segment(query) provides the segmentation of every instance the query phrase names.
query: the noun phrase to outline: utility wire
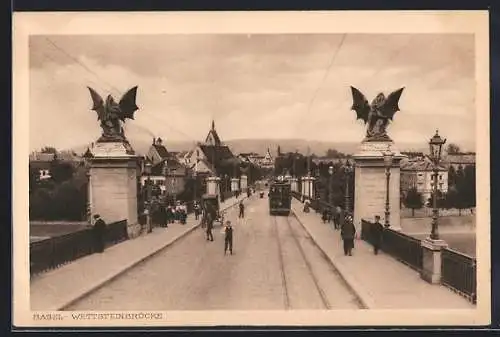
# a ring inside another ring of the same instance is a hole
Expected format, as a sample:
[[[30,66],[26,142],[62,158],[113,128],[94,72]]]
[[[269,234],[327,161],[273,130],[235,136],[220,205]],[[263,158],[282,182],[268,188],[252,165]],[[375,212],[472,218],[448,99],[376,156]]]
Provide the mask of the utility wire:
[[[78,64],[84,69],[99,79],[105,84],[109,87],[115,90],[117,93],[122,94],[122,92],[118,89],[101,78],[97,73],[93,71],[87,66],[74,57],[62,48],[57,45],[53,41],[46,37],[46,40],[55,48],[64,54]]]
[[[87,66],[81,62],[75,57],[51,40],[46,37],[46,39],[52,46],[82,67],[85,70],[96,77],[98,79],[112,89],[117,93],[121,95],[123,94],[121,90],[117,89],[115,86],[104,80],[95,72]],[[191,141],[196,142],[191,136],[189,136],[164,122],[164,125],[171,130],[180,134],[187,138]],[[147,132],[150,136],[156,134],[149,129],[136,123],[133,124],[129,124],[137,128]],[[158,117],[146,111],[146,115],[147,114],[156,118],[159,119]],[[49,59],[56,63],[53,59],[45,55]]]

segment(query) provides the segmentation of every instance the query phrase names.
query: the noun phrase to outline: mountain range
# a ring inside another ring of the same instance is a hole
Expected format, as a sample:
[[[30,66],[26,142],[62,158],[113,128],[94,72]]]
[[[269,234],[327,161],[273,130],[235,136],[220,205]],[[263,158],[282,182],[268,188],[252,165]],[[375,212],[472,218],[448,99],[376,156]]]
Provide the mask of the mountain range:
[[[307,154],[309,148],[309,153],[319,156],[325,155],[328,149],[333,149],[348,154],[356,153],[360,145],[360,142],[329,142],[312,140],[294,139],[234,139],[224,141],[224,144],[228,146],[234,154],[254,152],[264,155],[269,148],[271,155],[276,156],[278,146],[280,146],[282,152],[293,152],[297,151],[300,153]],[[174,141],[164,140],[163,142],[168,151],[176,152],[181,151],[187,151],[193,149],[195,145],[194,142],[184,141]],[[396,143],[397,148],[401,151],[411,151],[428,153],[428,144],[424,143]],[[148,150],[151,145],[151,141],[139,140],[135,140],[130,142],[137,154],[144,155]],[[79,154],[83,154],[89,145],[83,145],[70,149]],[[475,147],[471,144],[458,144],[464,150],[475,151]]]

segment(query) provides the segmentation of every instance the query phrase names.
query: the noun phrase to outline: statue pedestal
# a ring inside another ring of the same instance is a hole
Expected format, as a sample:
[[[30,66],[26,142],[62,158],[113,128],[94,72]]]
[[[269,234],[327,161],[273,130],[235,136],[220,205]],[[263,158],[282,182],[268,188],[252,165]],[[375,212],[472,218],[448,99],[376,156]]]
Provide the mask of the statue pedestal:
[[[389,209],[390,213],[389,220],[390,228],[394,230],[401,230],[400,221],[400,162],[404,157],[394,146],[393,142],[389,140],[387,141],[363,141],[359,151],[353,156],[355,163],[355,178],[354,205],[354,222],[357,232],[361,233],[361,220],[374,221],[375,215],[379,215],[383,224],[385,221],[385,217],[387,186],[386,169],[384,165],[383,152],[390,148],[394,155],[392,165],[390,169],[389,192]]]
[[[90,208],[92,216],[99,213],[101,217],[107,224],[123,220],[127,220],[127,231],[130,238],[134,238],[140,234],[140,228],[137,217],[138,208],[137,201],[137,157],[128,142],[98,142],[92,150],[92,155],[90,169]]]
[[[211,176],[206,178],[207,180],[207,194],[211,195],[215,195],[219,196],[220,194],[219,186],[220,182],[220,178],[213,176]]]
[[[241,175],[240,180],[240,188],[242,192],[246,192],[248,188],[248,179],[247,175]]]
[[[314,182],[315,178],[311,176],[306,176],[302,178],[303,194],[304,198],[311,200],[314,198]]]
[[[421,273],[421,278],[426,281],[432,284],[437,284],[441,282],[441,262],[442,264],[441,254],[442,250],[448,247],[447,243],[442,240],[434,240],[427,238],[421,241],[421,245],[423,252],[423,263],[423,267]]]
[[[231,191],[233,192],[237,192],[239,189],[239,179],[237,178],[232,178],[231,181]]]
[[[291,191],[296,192],[298,192],[298,185],[297,178],[290,178],[291,190]]]

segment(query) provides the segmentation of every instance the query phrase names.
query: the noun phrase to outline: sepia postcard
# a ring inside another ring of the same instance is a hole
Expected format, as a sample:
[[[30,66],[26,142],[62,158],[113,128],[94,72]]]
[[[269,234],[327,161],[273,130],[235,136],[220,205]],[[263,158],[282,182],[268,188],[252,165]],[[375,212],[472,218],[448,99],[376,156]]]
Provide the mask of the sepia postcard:
[[[325,326],[488,325],[491,319],[489,121],[489,46],[488,11],[326,11],[322,12],[268,12],[14,13],[13,28],[13,187],[13,322],[16,327],[110,327]]]

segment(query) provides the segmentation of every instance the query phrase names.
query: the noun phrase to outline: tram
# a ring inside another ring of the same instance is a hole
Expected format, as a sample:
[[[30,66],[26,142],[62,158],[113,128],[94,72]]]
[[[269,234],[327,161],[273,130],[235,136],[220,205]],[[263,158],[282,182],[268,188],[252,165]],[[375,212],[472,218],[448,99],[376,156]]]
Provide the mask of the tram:
[[[269,193],[269,207],[270,215],[289,215],[291,208],[291,185],[289,181],[283,180],[277,180],[270,182]]]

